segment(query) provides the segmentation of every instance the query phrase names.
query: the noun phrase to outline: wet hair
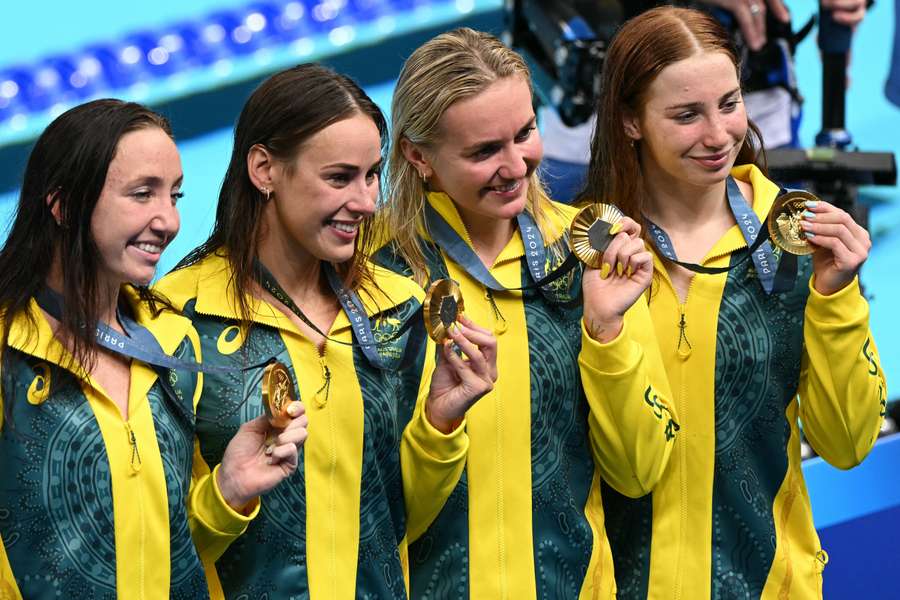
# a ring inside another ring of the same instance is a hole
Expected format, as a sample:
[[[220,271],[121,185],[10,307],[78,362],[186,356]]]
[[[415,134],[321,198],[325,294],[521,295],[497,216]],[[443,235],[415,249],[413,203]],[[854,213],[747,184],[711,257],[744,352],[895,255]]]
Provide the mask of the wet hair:
[[[119,141],[128,133],[143,129],[158,128],[172,138],[171,126],[164,117],[139,104],[113,99],[100,99],[77,106],[61,114],[45,129],[36,142],[27,162],[15,217],[6,241],[0,250],[0,310],[3,326],[1,351],[7,349],[11,323],[19,315],[25,315],[33,332],[37,329],[36,315],[28,309],[31,300],[45,286],[54,260],[61,260],[63,312],[57,335],[62,336],[71,355],[85,370],[90,370],[98,347],[95,337],[102,291],[97,277],[103,262],[91,230],[92,215],[105,184],[109,167],[115,157]],[[166,302],[145,287],[137,287],[139,296],[157,313],[157,302]],[[52,211],[58,209],[58,222]]]
[[[416,280],[423,285],[427,280],[426,262],[419,240],[419,232],[426,230],[422,215],[427,189],[414,166],[404,156],[400,142],[405,139],[423,148],[435,148],[449,134],[441,126],[441,118],[450,106],[459,101],[477,96],[497,80],[519,76],[531,87],[530,72],[523,58],[493,35],[466,28],[459,28],[436,36],[415,50],[405,62],[395,87],[392,103],[391,148],[387,169],[387,186],[389,198],[379,216],[380,234],[383,239],[392,239],[393,247],[410,267]],[[544,212],[552,207],[535,171],[530,177],[526,208],[546,236]]]
[[[605,59],[602,75],[601,91],[596,110],[597,122],[591,147],[591,158],[586,187],[578,199],[582,202],[602,201],[616,204],[630,217],[640,222],[645,190],[640,162],[640,140],[631,142],[624,129],[625,118],[630,115],[640,115],[645,107],[648,89],[665,67],[701,52],[721,52],[731,60],[740,81],[740,60],[729,34],[713,17],[701,11],[663,5],[648,11],[626,22],[614,37]],[[736,164],[756,163],[759,157],[763,161],[761,136],[755,125],[748,120],[748,133],[736,159]]]
[[[258,144],[264,147],[291,172],[294,161],[307,141],[328,126],[359,114],[371,117],[378,130],[383,144],[387,136],[387,123],[381,110],[357,84],[348,77],[316,64],[302,64],[275,74],[266,80],[253,92],[241,111],[235,130],[232,154],[219,195],[215,223],[209,238],[180,262],[176,269],[191,265],[216,252],[223,252],[230,264],[233,276],[229,284],[236,308],[244,321],[251,321],[251,304],[247,294],[254,276],[254,265],[262,232],[266,195],[254,186],[248,173],[247,158],[252,147]],[[366,218],[360,227],[353,258],[335,266],[348,288],[357,289],[365,282],[373,283],[369,260],[372,228]]]

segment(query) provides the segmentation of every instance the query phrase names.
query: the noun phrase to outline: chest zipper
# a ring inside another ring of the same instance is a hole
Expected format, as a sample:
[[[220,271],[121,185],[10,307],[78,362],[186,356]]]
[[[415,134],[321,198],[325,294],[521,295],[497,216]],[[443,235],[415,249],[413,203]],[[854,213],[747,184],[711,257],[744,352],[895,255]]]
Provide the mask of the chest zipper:
[[[493,313],[495,322],[494,327],[494,334],[501,335],[507,331],[508,327],[507,321],[502,314],[495,300],[491,289],[485,287],[486,294],[486,298],[489,302]]]
[[[327,344],[327,340],[319,353],[319,362],[322,372],[323,382],[321,386],[315,393],[314,400],[318,408],[322,408],[327,404],[329,396],[331,380],[331,372],[326,362],[325,353]]]
[[[130,465],[133,472],[138,473],[141,469],[142,464],[135,433],[128,423],[126,421],[125,427],[128,440],[132,450],[131,454]]]
[[[685,311],[685,305],[681,305],[680,310],[680,316],[678,325],[679,331],[679,337],[676,350],[678,354],[681,358],[685,358],[689,357],[692,351],[692,345],[688,339],[686,331],[687,327]]]

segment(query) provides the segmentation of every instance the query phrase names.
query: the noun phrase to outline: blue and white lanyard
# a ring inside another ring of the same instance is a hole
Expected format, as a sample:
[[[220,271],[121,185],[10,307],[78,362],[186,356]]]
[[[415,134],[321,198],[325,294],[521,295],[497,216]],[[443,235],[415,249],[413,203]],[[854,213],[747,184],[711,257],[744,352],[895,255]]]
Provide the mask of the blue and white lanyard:
[[[434,241],[453,261],[459,265],[471,276],[487,288],[496,291],[519,290],[542,288],[565,275],[579,262],[572,252],[559,267],[549,274],[546,273],[546,250],[542,235],[537,225],[528,213],[524,211],[517,216],[517,223],[525,251],[525,257],[529,272],[534,284],[521,287],[507,287],[498,282],[469,245],[426,200],[424,207],[424,217],[426,226]]]
[[[728,176],[726,187],[728,204],[748,247],[749,255],[752,259],[759,279],[766,294],[783,291],[793,287],[796,273],[796,257],[787,253],[782,253],[781,263],[776,259],[769,238],[768,232],[763,226],[759,218],[744,198],[733,177]],[[726,272],[741,264],[746,257],[726,267],[706,267],[698,264],[682,262],[678,260],[672,243],[667,233],[648,218],[644,217],[653,241],[657,248],[668,260],[695,272],[710,274],[716,274]]]
[[[398,330],[387,339],[376,341],[372,331],[369,316],[358,294],[344,286],[338,274],[330,263],[323,262],[322,266],[327,280],[349,321],[357,343],[346,342],[332,338],[318,328],[302,311],[278,283],[274,276],[258,259],[256,263],[257,281],[274,297],[312,329],[327,340],[336,343],[360,348],[369,362],[374,366],[381,369],[389,368],[376,350],[376,346],[390,342],[403,335],[417,317],[421,318],[418,311],[409,317]]]

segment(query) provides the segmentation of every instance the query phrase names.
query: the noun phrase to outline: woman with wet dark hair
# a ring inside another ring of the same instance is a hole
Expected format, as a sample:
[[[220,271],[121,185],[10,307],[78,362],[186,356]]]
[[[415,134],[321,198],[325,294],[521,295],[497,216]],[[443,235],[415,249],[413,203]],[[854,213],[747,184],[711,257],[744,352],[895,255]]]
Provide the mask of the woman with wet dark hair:
[[[378,199],[385,121],[379,109],[352,80],[318,65],[306,64],[277,73],[261,84],[245,104],[236,126],[233,153],[220,194],[212,236],[159,284],[159,289],[191,318],[200,335],[205,363],[246,370],[208,375],[198,411],[200,450],[211,464],[220,458],[224,443],[243,420],[262,414],[264,398],[248,387],[260,369],[247,368],[274,358],[288,366],[292,388],[305,404],[310,430],[301,465],[289,482],[264,498],[260,515],[216,564],[227,597],[405,598],[404,566],[407,531],[423,530],[440,508],[437,503],[456,482],[465,462],[468,441],[463,420],[467,408],[492,387],[496,377],[494,337],[463,318],[449,333],[465,360],[447,344],[436,353],[426,334],[420,312],[424,292],[410,280],[369,264],[368,224]]]
[[[163,249],[180,228],[176,205],[182,181],[180,160],[166,119],[137,104],[100,99],[71,109],[56,119],[39,138],[29,158],[15,221],[0,254],[0,310],[2,314],[2,423],[0,441],[0,596],[18,598],[202,598],[208,595],[202,560],[214,558],[246,525],[259,493],[272,487],[297,467],[297,446],[306,434],[301,422],[293,421],[277,438],[268,457],[265,451],[265,437],[271,433],[264,418],[247,424],[235,438],[214,477],[194,452],[194,404],[200,393],[198,339],[188,320],[170,310],[147,288]]]

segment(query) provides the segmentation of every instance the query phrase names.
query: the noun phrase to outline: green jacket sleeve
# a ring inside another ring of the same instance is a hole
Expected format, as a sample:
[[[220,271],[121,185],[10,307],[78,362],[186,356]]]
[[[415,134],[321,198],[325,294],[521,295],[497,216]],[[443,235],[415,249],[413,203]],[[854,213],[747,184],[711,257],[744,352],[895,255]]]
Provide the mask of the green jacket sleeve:
[[[856,279],[843,290],[826,297],[816,291],[810,278],[810,294],[805,310],[804,333],[804,347],[799,384],[800,416],[804,433],[815,451],[829,463],[839,468],[848,469],[860,463],[874,445],[885,414],[887,392],[885,378],[869,327],[869,307],[862,295]]]
[[[602,476],[619,492],[630,497],[640,497],[650,492],[664,472],[679,427],[671,402],[671,394],[647,305],[639,299],[626,313],[622,330],[618,336],[608,343],[599,343],[588,334],[582,320],[582,346],[579,359],[582,382],[590,409],[589,422],[591,447]]]
[[[425,347],[424,362],[418,384],[408,391],[415,394],[415,405],[412,415],[402,435],[400,451],[404,495],[407,517],[407,540],[411,542],[421,536],[439,513],[458,482],[465,466],[469,440],[465,431],[466,425],[465,419],[452,433],[443,434],[430,424],[425,413],[425,405],[430,389],[431,379],[435,366],[435,345],[429,340]]]
[[[187,513],[189,526],[200,557],[207,569],[208,575],[212,565],[228,547],[233,540],[244,532],[248,524],[258,514],[260,502],[258,498],[241,513],[231,508],[224,499],[218,487],[216,478],[217,466],[211,472],[199,449],[199,443],[195,438],[194,445],[193,466],[191,486],[187,502]],[[200,341],[196,330],[192,326],[188,334],[193,346],[198,363],[201,359]],[[202,393],[203,385],[203,373],[199,373],[193,399],[195,409]]]

